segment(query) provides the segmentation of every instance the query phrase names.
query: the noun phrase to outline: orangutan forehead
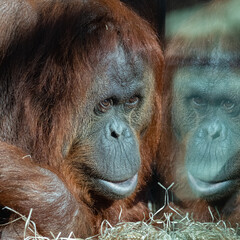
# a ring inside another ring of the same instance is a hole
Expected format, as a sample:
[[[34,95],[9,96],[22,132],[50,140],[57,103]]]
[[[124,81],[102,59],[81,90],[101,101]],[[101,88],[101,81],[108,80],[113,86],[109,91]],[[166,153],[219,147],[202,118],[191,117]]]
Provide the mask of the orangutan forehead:
[[[120,47],[115,50],[109,57],[107,61],[107,65],[106,72],[108,78],[113,81],[117,81],[115,82],[123,86],[130,84],[134,81],[142,79],[145,68],[143,60],[138,56],[131,56],[125,51],[124,51],[122,47]]]
[[[225,57],[224,53],[222,56],[215,57],[211,56],[201,57],[192,56],[182,57],[176,56],[178,57],[174,57],[168,62],[168,66],[175,66],[179,67],[190,66],[201,66],[218,67],[225,68],[223,67],[238,68],[240,65],[240,57],[235,56],[229,57]]]
[[[179,51],[177,51],[173,52],[172,50],[168,51],[169,53],[166,58],[167,58],[167,65],[171,66],[208,66],[217,67],[215,66],[224,67],[238,67],[240,63],[240,60],[239,53],[237,52],[227,50],[218,45],[214,47],[200,46],[196,46],[191,49],[189,49],[185,46]]]
[[[152,72],[145,67],[140,67],[142,63],[137,61],[133,67],[133,63],[129,64],[125,58],[125,60],[116,58],[114,61],[110,62],[105,72],[98,74],[93,84],[93,88],[88,90],[95,92],[94,96],[95,95],[101,98],[109,98],[113,97],[119,99],[124,99],[134,95],[143,96],[150,92],[150,89],[152,89],[154,80]]]

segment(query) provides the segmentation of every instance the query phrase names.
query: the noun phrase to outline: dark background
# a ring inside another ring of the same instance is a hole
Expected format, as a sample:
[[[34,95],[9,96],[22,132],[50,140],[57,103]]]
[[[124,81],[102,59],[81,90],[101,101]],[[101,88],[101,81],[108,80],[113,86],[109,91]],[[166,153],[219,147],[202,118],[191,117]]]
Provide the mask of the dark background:
[[[182,21],[186,20],[197,7],[210,2],[212,0],[120,0],[123,2],[135,11],[141,16],[151,23],[151,24],[157,33],[160,39],[164,43],[165,41],[165,37],[173,34],[173,33],[177,27]]]

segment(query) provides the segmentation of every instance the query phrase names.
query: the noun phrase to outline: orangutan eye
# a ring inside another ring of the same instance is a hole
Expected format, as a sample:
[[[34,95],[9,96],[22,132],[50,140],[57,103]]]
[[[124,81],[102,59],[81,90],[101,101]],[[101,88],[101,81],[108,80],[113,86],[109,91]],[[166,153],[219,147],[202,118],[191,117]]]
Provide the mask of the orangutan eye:
[[[139,102],[139,97],[137,96],[133,96],[129,98],[128,101],[129,102],[126,102],[127,107],[130,108],[135,108]]]
[[[223,104],[221,104],[224,109],[228,110],[232,110],[235,106],[235,104],[230,100],[226,100],[221,103]]]
[[[228,113],[236,113],[237,111],[236,105],[233,101],[229,100],[225,100],[221,102],[221,106],[224,111]]]
[[[197,96],[195,97],[193,97],[192,100],[195,105],[200,106],[206,105],[206,100],[205,102],[204,98]]]
[[[113,104],[113,100],[111,99],[105,99],[101,101],[100,101],[97,107],[97,110],[103,113],[107,112],[112,106]]]

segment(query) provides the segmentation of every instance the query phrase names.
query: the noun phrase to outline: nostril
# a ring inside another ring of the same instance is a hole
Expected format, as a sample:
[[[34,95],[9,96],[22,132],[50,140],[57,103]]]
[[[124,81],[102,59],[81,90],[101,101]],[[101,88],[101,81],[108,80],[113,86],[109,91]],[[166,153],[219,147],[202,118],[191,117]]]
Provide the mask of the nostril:
[[[223,124],[218,120],[220,119],[215,119],[217,120],[212,120],[212,121],[207,123],[206,126],[207,124],[206,128],[208,136],[213,140],[216,139],[223,137],[224,133],[224,128]]]
[[[119,134],[114,131],[113,132],[112,130],[111,135],[113,138],[117,138],[121,135]]]
[[[215,133],[211,135],[212,139],[216,139],[216,138],[220,137],[220,132],[215,132]]]

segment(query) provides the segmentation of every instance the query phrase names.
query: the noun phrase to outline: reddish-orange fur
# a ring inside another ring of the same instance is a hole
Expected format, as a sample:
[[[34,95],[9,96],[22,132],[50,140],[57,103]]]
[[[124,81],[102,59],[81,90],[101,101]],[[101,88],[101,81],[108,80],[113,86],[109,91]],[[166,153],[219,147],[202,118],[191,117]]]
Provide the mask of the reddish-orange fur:
[[[152,159],[155,157],[159,140],[160,122],[160,109],[161,80],[163,64],[162,53],[155,35],[147,23],[119,2],[114,0],[83,1],[78,0],[66,1],[55,0],[47,1],[31,0],[25,1],[14,0],[10,1],[6,0],[0,3],[0,22],[1,35],[0,40],[0,82],[11,82],[0,86],[3,90],[0,117],[0,204],[14,209],[24,215],[27,215],[32,207],[33,211],[31,219],[36,223],[38,232],[48,237],[52,231],[55,235],[59,232],[66,237],[71,231],[78,237],[85,237],[93,235],[99,232],[101,222],[105,219],[115,225],[119,220],[119,215],[122,210],[121,220],[128,221],[135,221],[143,219],[148,213],[145,203],[146,182],[150,179]],[[141,54],[155,74],[155,92],[152,98],[153,114],[143,139],[139,137],[139,141],[142,161],[137,189],[130,197],[117,201],[95,198],[90,192],[87,176],[76,171],[71,163],[77,158],[84,162],[90,149],[87,142],[80,146],[75,147],[77,131],[83,126],[88,126],[88,113],[85,108],[87,91],[94,85],[94,77],[97,73],[93,69],[110,51],[116,47],[119,41],[132,56]],[[88,22],[80,16],[86,12],[104,17],[99,19],[104,27],[98,31],[99,36],[87,35],[88,43],[84,48],[76,43],[75,38],[80,35],[84,28],[82,21]],[[22,239],[22,226],[15,225],[2,228],[2,239]],[[71,45],[71,52],[64,51]],[[80,22],[79,29],[75,24]],[[118,26],[118,32],[113,30]],[[56,42],[63,45],[56,46]],[[23,157],[30,154],[32,157]],[[104,26],[104,22],[110,23]],[[80,51],[81,57],[77,56]]]

